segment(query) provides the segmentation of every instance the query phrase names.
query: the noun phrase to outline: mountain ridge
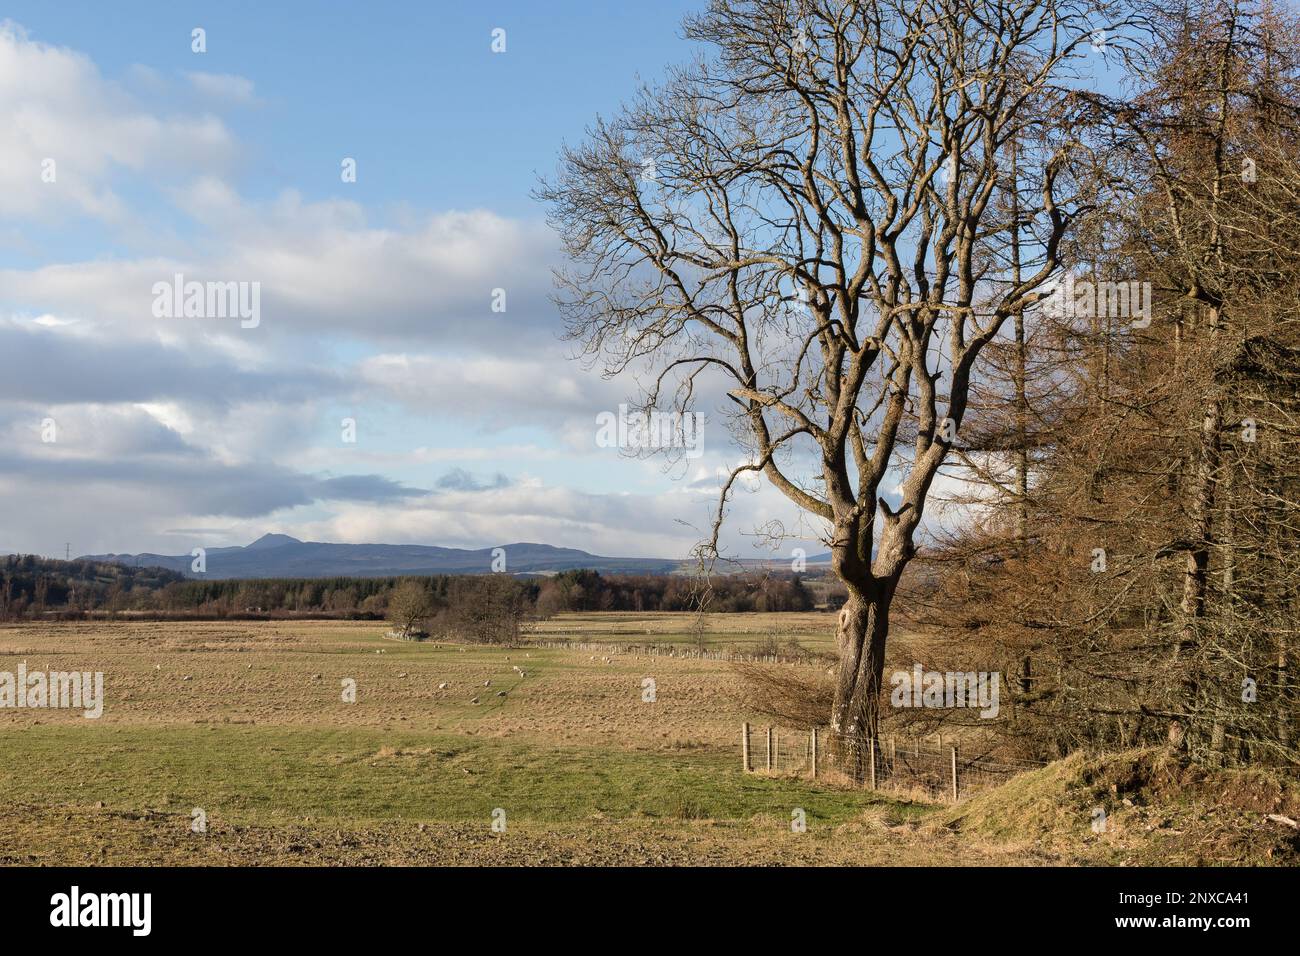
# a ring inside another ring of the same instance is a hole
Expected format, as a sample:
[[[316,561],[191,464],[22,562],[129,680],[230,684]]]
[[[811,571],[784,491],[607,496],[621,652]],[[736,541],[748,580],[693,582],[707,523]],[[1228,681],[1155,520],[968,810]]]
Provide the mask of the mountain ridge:
[[[205,572],[192,571],[193,554],[167,555],[152,552],[82,555],[77,559],[166,568],[193,578],[286,578],[381,577],[430,574],[478,574],[500,570],[515,574],[542,574],[579,569],[618,573],[666,574],[682,568],[683,561],[672,559],[611,557],[534,542],[520,542],[479,549],[465,549],[426,545],[352,544],[304,541],[288,535],[268,533],[247,545],[204,549]]]

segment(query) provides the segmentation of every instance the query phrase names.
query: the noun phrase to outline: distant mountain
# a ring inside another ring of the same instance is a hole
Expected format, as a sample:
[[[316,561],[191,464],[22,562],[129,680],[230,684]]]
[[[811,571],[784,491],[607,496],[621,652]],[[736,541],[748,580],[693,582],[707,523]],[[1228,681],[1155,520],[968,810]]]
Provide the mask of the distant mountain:
[[[268,533],[247,546],[247,549],[265,549],[278,547],[282,545],[295,544],[303,544],[300,540],[288,535],[272,533]]]
[[[284,534],[266,534],[247,546],[206,548],[206,573],[199,575],[190,571],[194,558],[190,555],[164,555],[151,553],[92,555],[80,559],[170,569],[194,578],[271,578],[382,577],[399,575],[491,573],[495,548],[471,550],[431,546],[305,542]],[[681,560],[604,557],[578,550],[535,543],[503,544],[507,574],[542,574],[574,569],[587,569],[610,573],[668,573],[683,567]]]

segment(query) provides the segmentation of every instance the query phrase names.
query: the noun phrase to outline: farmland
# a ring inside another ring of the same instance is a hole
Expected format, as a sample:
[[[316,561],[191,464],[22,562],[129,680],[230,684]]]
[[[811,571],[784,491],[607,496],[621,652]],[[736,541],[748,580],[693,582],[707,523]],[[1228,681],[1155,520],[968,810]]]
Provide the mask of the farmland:
[[[972,840],[947,826],[930,826],[943,808],[816,781],[741,773],[737,748],[738,724],[746,717],[741,679],[726,661],[520,646],[514,648],[393,642],[375,622],[37,623],[0,628],[0,670],[103,671],[104,715],[95,721],[63,709],[0,709],[0,824],[7,835],[0,861],[9,864],[174,864],[889,863],[1035,863],[1052,856],[1022,839]],[[766,639],[775,622],[760,615],[733,615],[695,631],[690,615],[565,615],[547,624],[537,638],[744,645]],[[829,649],[829,615],[782,615],[779,637]],[[807,832],[791,832],[791,813],[798,808],[806,814]],[[655,701],[643,701],[642,680],[655,679]],[[504,831],[491,828],[497,810],[505,811]],[[349,681],[355,682],[355,703],[343,699]],[[195,811],[201,811],[207,829],[194,831]]]

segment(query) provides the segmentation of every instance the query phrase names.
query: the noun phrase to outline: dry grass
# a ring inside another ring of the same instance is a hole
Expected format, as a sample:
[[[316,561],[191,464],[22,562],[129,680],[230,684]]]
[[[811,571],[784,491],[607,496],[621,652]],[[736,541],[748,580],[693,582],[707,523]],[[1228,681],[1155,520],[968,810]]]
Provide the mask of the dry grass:
[[[384,625],[366,622],[192,623],[67,624],[0,627],[0,669],[14,670],[21,659],[31,669],[104,671],[107,701],[103,725],[207,724],[255,724],[260,726],[369,727],[531,739],[551,744],[652,748],[691,738],[716,746],[733,746],[741,708],[742,683],[723,662],[599,655],[566,651],[383,641]],[[16,710],[0,713],[7,726],[83,723],[77,712]],[[641,680],[652,675],[658,684],[658,704],[641,703]],[[342,701],[342,680],[357,681],[357,703]]]
[[[1294,790],[1261,777],[1198,776],[1136,763],[1095,766],[1073,757],[952,809],[805,779],[740,773],[737,736],[746,711],[744,681],[728,662],[528,648],[471,647],[386,641],[383,624],[343,622],[133,623],[0,626],[0,670],[96,670],[105,673],[105,713],[98,721],[64,710],[0,710],[0,750],[0,825],[7,836],[0,863],[217,864],[373,863],[848,864],[1269,861],[1294,860],[1291,837],[1259,822],[1268,807],[1295,808]],[[1115,834],[1092,840],[1086,812],[1113,787]],[[613,615],[567,624],[622,635],[633,616]],[[190,832],[190,811],[199,806],[209,814],[206,835]],[[509,812],[508,833],[492,833],[489,814],[498,806]],[[790,832],[793,810],[807,813],[807,833]],[[356,680],[357,703],[342,701],[342,680]],[[644,677],[655,678],[656,701],[641,700]]]
[[[695,644],[702,638],[705,646],[732,646],[749,649],[772,638],[783,644],[792,639],[809,650],[828,652],[834,649],[835,614],[824,612],[777,613],[719,613],[702,615],[686,612],[587,612],[561,614],[535,625],[533,632],[540,639],[571,639],[584,641],[644,642],[652,640],[658,643]]]
[[[1183,763],[1160,749],[1144,749],[1091,757],[1078,753],[1040,769],[1014,777],[1006,784],[929,818],[926,829],[964,834],[974,842],[991,842],[1072,862],[1117,865],[1295,865],[1300,862],[1300,830],[1269,818],[1269,814],[1300,820],[1300,785],[1269,772],[1258,770],[1213,770]],[[1099,811],[1106,816],[1099,833],[1092,828]]]

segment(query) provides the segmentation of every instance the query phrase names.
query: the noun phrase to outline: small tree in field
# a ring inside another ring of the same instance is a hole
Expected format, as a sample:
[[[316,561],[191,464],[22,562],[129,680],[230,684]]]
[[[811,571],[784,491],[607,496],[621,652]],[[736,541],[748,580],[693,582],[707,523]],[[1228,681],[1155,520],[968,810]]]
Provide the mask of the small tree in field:
[[[730,425],[749,455],[725,480],[707,553],[714,553],[734,482],[757,473],[820,523],[848,597],[837,622],[839,662],[830,725],[856,753],[877,728],[890,607],[900,578],[912,556],[930,488],[960,434],[977,357],[1008,320],[1042,297],[1058,263],[1058,246],[1085,201],[1074,196],[1068,161],[1078,150],[1067,69],[1115,24],[1100,4],[1049,0],[714,0],[705,14],[687,20],[686,34],[716,51],[593,128],[585,145],[564,151],[557,179],[540,190],[574,265],[557,277],[569,334],[609,371],[654,369],[643,405],[685,412],[699,394],[715,388],[733,403]]]
[[[457,577],[449,588],[447,608],[440,615],[436,625],[448,637],[475,643],[509,644],[517,641],[528,604],[525,586],[520,582],[508,576],[497,574]]]
[[[388,609],[389,621],[399,630],[402,637],[407,638],[420,631],[420,624],[427,620],[433,610],[431,597],[427,589],[418,581],[409,580],[401,583],[395,588],[389,600]]]

